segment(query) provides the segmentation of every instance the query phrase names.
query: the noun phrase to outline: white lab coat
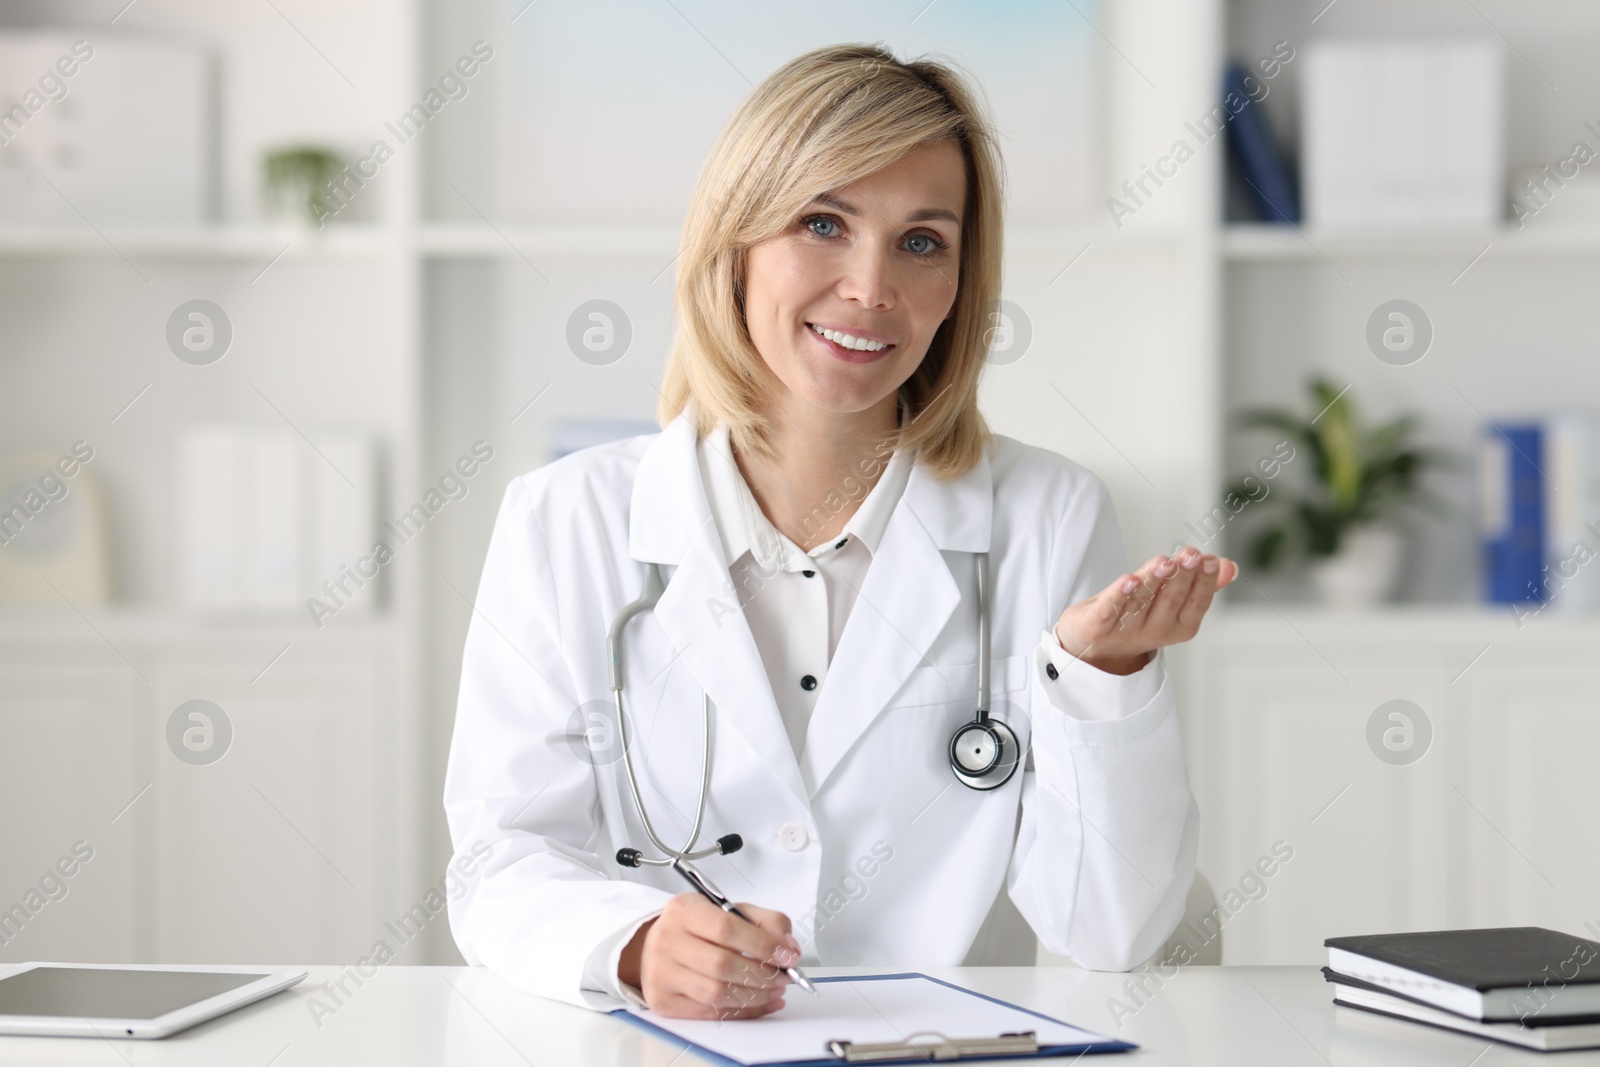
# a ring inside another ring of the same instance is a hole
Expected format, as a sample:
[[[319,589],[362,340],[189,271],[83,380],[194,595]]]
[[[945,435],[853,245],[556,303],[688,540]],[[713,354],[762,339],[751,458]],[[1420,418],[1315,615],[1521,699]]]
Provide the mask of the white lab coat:
[[[603,736],[609,705],[605,638],[617,611],[639,595],[647,561],[660,561],[669,584],[656,609],[629,624],[625,650],[626,703],[646,808],[661,837],[680,846],[690,829],[702,766],[701,687],[713,699],[712,772],[701,844],[738,832],[743,850],[699,865],[730,897],[789,914],[805,950],[800,964],[911,967],[1034,962],[1035,934],[1047,949],[1092,969],[1127,970],[1152,956],[1180,920],[1195,867],[1199,816],[1187,782],[1172,691],[1159,654],[1139,686],[1076,662],[1052,682],[1040,640],[1068,604],[1097,593],[1127,567],[1118,526],[1103,483],[1070,460],[1001,436],[967,475],[945,484],[917,465],[891,517],[827,673],[798,760],[731,581],[696,464],[694,429],[686,413],[661,432],[581,451],[515,479],[507,490],[489,548],[468,634],[444,797],[457,871],[473,873],[449,904],[450,927],[468,963],[487,965],[522,990],[598,1009],[621,1006],[614,996],[580,987],[592,950],[687,888],[670,869],[622,869],[613,856],[624,845],[655,855],[634,811],[617,745]],[[946,755],[951,732],[974,715],[977,672],[974,551],[989,551],[992,712],[1009,722],[1029,755],[1026,767],[990,793],[956,783]]]

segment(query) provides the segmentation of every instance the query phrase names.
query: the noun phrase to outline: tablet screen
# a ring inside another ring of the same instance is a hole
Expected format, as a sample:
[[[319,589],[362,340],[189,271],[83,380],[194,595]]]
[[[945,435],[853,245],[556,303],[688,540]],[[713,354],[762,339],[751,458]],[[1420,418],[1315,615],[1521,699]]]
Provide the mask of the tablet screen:
[[[265,973],[210,973],[82,968],[37,967],[0,980],[0,1015],[49,1016],[132,1019],[151,1019],[267,977]]]

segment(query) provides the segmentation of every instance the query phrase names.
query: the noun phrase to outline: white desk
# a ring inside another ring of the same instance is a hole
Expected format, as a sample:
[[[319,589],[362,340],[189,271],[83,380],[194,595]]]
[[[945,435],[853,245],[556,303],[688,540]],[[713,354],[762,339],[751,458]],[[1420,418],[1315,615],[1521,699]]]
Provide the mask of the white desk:
[[[284,993],[161,1041],[0,1037],[0,1064],[241,1065],[248,1067],[363,1064],[498,1067],[557,1064],[690,1067],[703,1061],[616,1019],[521,994],[481,968],[382,967],[332,1015],[315,1022],[308,1007],[320,984],[341,975],[340,967],[313,967],[306,981]],[[1333,1006],[1330,988],[1314,967],[1197,967],[1181,971],[1154,993],[1118,1030],[1108,1003],[1130,976],[1062,968],[952,968],[928,973],[1142,1045],[1126,1062],[1139,1065],[1372,1065],[1419,1064],[1461,1067],[1543,1061],[1565,1067],[1600,1064],[1600,1052],[1561,1053],[1554,1058]],[[818,968],[816,974],[862,973],[856,968]]]

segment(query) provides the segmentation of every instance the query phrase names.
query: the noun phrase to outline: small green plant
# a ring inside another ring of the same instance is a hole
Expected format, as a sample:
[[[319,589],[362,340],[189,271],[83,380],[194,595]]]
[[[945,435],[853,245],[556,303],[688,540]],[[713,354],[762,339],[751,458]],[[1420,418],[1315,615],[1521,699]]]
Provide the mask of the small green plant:
[[[331,181],[343,166],[340,159],[334,152],[315,146],[296,146],[269,152],[263,158],[264,190],[269,210],[281,217],[292,217],[311,225],[319,226],[332,212],[332,206],[323,193],[324,184]]]
[[[1272,568],[1293,549],[1315,559],[1337,554],[1346,533],[1353,528],[1388,518],[1399,505],[1415,505],[1436,513],[1448,510],[1449,504],[1418,486],[1419,474],[1428,467],[1452,465],[1449,453],[1414,446],[1411,441],[1419,420],[1410,414],[1370,430],[1361,423],[1347,389],[1341,391],[1319,376],[1307,383],[1312,401],[1312,413],[1305,417],[1283,409],[1245,411],[1238,418],[1243,426],[1276,428],[1306,448],[1312,458],[1313,482],[1302,495],[1279,498],[1278,511],[1289,510],[1255,536],[1250,549],[1251,560],[1264,569]],[[1249,496],[1249,488],[1240,484],[1229,491]]]

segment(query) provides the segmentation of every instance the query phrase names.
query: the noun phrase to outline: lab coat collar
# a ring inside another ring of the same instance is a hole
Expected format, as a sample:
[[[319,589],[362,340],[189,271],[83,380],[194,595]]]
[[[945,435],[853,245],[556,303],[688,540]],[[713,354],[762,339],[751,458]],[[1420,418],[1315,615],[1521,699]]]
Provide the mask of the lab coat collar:
[[[760,508],[732,453],[728,426],[720,421],[697,446],[697,457],[710,508],[724,544],[726,563],[731,567],[748,551],[763,573],[770,574],[781,569],[798,570],[820,551],[830,551],[836,542],[819,545],[808,553],[793,539],[778,530]],[[839,534],[839,539],[853,537],[864,544],[870,555],[876,555],[885,528],[903,492],[915,458],[913,453],[899,448],[883,463],[881,473]],[[844,493],[838,494],[835,512],[843,507]]]
[[[941,484],[921,462],[911,468],[904,491],[891,514],[823,684],[808,727],[803,766],[796,759],[758,649],[734,588],[699,468],[692,408],[685,408],[644,451],[636,474],[631,498],[629,552],[635,560],[677,565],[654,612],[681,658],[718,707],[730,711],[718,719],[739,731],[784,787],[806,805],[916,668],[932,666],[926,655],[962,599],[945,552],[988,552],[994,504],[988,453],[965,475]]]
[[[642,455],[632,492],[629,555],[638,561],[679,564],[697,543],[709,538],[720,554],[725,551],[716,535],[708,497],[699,470],[696,451],[697,442],[692,403],[667,425]],[[993,507],[992,476],[987,451],[970,472],[950,482],[941,484],[921,462],[912,465],[895,512],[908,507],[939,550],[983,553],[989,549]]]

